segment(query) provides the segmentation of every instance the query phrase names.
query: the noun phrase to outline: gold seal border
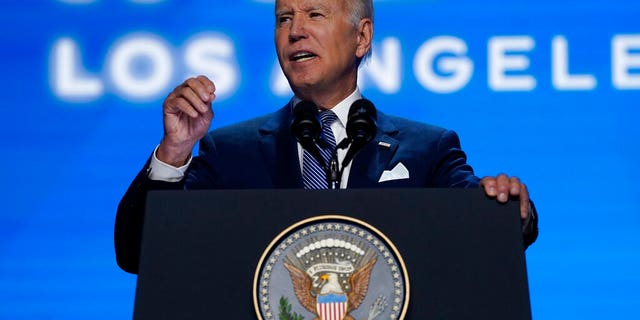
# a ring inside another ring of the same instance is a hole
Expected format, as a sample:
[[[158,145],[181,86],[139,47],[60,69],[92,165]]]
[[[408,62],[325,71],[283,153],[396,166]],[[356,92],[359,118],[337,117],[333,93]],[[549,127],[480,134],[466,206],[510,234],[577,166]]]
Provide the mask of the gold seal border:
[[[403,259],[393,242],[383,233],[375,227],[364,221],[348,216],[333,214],[335,215],[325,215],[310,217],[293,224],[278,234],[271,242],[264,251],[255,270],[253,285],[253,302],[255,312],[259,320],[264,320],[260,311],[260,307],[258,301],[258,287],[259,277],[262,267],[267,256],[272,250],[276,244],[280,241],[293,230],[303,225],[323,220],[341,220],[351,222],[365,227],[372,231],[378,236],[384,240],[386,245],[390,247],[398,261],[403,273],[403,275],[405,286],[405,297],[403,307],[399,317],[400,320],[404,319],[409,305],[410,290],[410,286],[407,268]]]

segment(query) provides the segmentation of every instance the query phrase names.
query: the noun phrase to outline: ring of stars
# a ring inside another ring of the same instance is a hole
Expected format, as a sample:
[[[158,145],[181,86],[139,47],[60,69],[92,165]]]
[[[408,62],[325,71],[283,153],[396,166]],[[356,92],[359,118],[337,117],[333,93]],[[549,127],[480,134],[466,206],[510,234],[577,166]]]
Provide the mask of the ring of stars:
[[[394,287],[393,296],[393,304],[390,308],[389,320],[397,319],[402,308],[405,290],[404,283],[404,278],[392,252],[387,249],[385,244],[367,230],[346,224],[345,223],[324,223],[314,224],[303,228],[288,236],[278,245],[274,247],[275,249],[267,260],[266,264],[261,272],[260,281],[260,306],[266,319],[271,320],[278,318],[278,313],[271,310],[278,307],[279,297],[273,300],[275,304],[273,309],[270,303],[270,298],[269,289],[273,271],[277,262],[285,258],[287,250],[296,250],[291,248],[297,241],[304,237],[322,232],[336,231],[337,232],[345,233],[349,236],[354,236],[368,243],[372,250],[376,250],[390,269]],[[320,258],[319,254],[316,258]]]

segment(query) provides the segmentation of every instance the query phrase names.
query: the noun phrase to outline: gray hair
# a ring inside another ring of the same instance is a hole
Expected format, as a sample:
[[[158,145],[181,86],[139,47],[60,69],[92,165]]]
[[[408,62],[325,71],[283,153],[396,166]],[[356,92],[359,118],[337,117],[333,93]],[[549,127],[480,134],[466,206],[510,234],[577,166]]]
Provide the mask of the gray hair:
[[[365,18],[369,18],[373,22],[374,17],[373,0],[345,0],[348,9],[350,13],[350,19],[353,26],[357,27],[360,21]],[[371,47],[360,62],[367,60],[371,56],[372,52]]]
[[[374,16],[373,1],[371,0],[346,0],[346,5],[350,12],[351,16],[351,21],[354,26],[357,26],[360,20],[365,18],[369,18],[373,21]]]

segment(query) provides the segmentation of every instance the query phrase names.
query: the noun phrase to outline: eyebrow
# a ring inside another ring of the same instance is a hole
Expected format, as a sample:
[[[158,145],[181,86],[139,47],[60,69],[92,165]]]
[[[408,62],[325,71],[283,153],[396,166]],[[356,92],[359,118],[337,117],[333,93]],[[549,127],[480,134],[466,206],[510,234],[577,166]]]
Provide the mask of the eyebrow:
[[[275,15],[278,16],[282,15],[283,14],[291,13],[293,10],[289,8],[283,8],[285,9],[276,10]]]
[[[325,6],[321,3],[313,3],[315,4],[307,5],[305,4],[301,10],[301,11],[308,12],[318,10],[324,10],[329,11],[328,7]],[[275,15],[278,16],[285,14],[290,14],[295,11],[294,10],[290,8],[285,8],[277,10],[276,9]]]

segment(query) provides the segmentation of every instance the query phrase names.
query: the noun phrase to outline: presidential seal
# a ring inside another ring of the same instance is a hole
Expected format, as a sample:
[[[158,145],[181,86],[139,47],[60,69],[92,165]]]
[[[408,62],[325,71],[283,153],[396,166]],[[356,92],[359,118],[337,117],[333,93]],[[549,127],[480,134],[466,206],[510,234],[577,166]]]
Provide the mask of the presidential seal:
[[[350,217],[335,215],[315,217],[296,223],[285,230],[272,241],[263,254],[254,277],[253,299],[257,317],[261,320],[346,320],[403,319],[407,310],[409,299],[409,281],[405,265],[395,246],[380,231],[364,222]]]

